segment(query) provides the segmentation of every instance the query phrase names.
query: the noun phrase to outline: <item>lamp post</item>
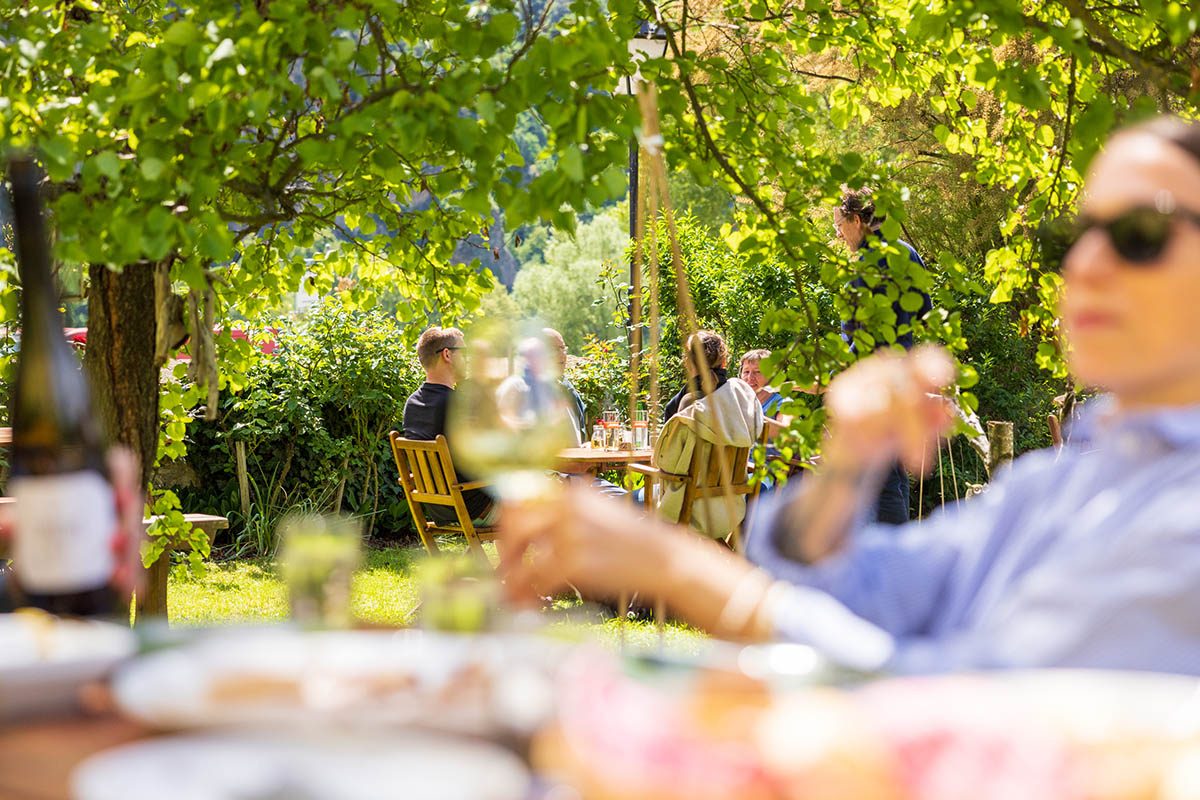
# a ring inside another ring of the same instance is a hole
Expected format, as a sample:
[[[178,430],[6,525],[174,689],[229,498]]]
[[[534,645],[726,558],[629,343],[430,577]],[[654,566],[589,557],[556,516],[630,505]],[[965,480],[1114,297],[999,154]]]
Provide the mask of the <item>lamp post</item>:
[[[640,64],[647,60],[661,58],[667,54],[667,31],[655,22],[642,21],[639,26],[637,35],[629,41],[628,48],[635,67],[633,73],[625,76],[619,82],[615,93],[635,97],[641,80]],[[632,383],[630,399],[630,421],[636,406],[636,400],[642,343],[641,314],[641,277],[635,245],[630,257],[630,276],[629,317]],[[629,235],[631,240],[636,240],[639,202],[639,146],[636,136],[632,136],[629,145]]]

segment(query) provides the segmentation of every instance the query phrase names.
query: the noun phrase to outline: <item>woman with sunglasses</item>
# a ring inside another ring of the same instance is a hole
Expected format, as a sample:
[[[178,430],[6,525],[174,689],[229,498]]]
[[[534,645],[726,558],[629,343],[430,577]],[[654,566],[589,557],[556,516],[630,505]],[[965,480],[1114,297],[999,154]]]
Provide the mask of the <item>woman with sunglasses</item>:
[[[510,544],[531,554],[510,564],[509,587],[529,586],[542,593],[567,581],[600,596],[626,590],[661,596],[677,614],[721,636],[753,639],[782,638],[813,644],[847,666],[903,673],[975,668],[1061,666],[1141,669],[1200,674],[1200,349],[1193,340],[1200,315],[1200,125],[1164,118],[1120,132],[1094,160],[1087,176],[1078,239],[1065,258],[1061,317],[1075,379],[1107,393],[1086,408],[1074,440],[1088,439],[1089,447],[1027,453],[983,495],[896,531],[861,522],[885,469],[897,457],[916,465],[949,421],[938,391],[953,375],[946,354],[932,349],[867,358],[835,379],[826,396],[831,431],[823,449],[823,470],[758,510],[747,552],[760,568],[662,523],[639,522],[617,505],[583,494],[508,518]]]

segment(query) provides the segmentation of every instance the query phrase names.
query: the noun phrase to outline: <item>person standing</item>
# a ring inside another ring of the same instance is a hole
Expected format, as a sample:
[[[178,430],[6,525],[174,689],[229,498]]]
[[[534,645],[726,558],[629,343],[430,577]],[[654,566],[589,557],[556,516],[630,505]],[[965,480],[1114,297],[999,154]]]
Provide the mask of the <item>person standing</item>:
[[[874,202],[867,187],[858,190],[845,189],[840,205],[834,210],[834,224],[837,235],[853,253],[858,254],[859,274],[846,285],[847,298],[851,311],[849,318],[842,323],[841,334],[853,354],[859,355],[859,343],[854,334],[865,329],[863,323],[857,319],[861,300],[867,290],[872,295],[884,296],[895,290],[896,298],[891,304],[891,311],[894,316],[895,343],[907,351],[914,347],[913,326],[933,308],[929,295],[893,272],[884,252],[889,242],[883,238],[881,228],[884,218],[876,215]],[[876,504],[876,517],[879,522],[898,525],[909,521],[910,488],[908,472],[898,460],[890,468]],[[914,248],[907,242],[897,239],[890,243],[907,253],[908,261],[923,270],[925,264]],[[905,308],[904,296],[909,293],[919,294],[920,304],[914,311]],[[878,344],[872,349],[879,350],[888,347],[887,341]]]

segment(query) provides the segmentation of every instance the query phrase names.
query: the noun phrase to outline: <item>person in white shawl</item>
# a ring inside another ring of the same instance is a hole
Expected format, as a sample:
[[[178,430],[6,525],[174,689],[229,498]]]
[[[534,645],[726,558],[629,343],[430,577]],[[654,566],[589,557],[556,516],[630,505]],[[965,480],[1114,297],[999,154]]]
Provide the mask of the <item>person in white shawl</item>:
[[[753,388],[738,378],[725,379],[725,370],[728,360],[728,348],[719,335],[710,331],[699,331],[689,339],[684,360],[692,388],[679,402],[679,411],[665,422],[655,447],[653,465],[666,472],[682,475],[688,473],[696,449],[705,464],[712,446],[754,447],[764,426],[762,408]],[[744,519],[746,508],[745,495],[723,496],[694,500],[690,525],[710,538],[725,538]],[[685,490],[678,482],[664,481],[657,507],[659,514],[670,521],[679,521]],[[712,374],[711,393],[705,393],[695,353],[699,350],[703,352],[704,368]]]

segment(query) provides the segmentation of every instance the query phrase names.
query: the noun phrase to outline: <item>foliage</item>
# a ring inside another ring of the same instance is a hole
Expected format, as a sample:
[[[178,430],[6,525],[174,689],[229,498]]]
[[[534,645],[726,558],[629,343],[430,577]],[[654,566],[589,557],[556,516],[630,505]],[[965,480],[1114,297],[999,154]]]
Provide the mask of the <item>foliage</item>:
[[[194,421],[188,459],[198,477],[199,488],[179,490],[187,505],[231,516],[237,523],[235,533],[243,550],[257,554],[273,553],[275,523],[285,512],[299,507],[318,511],[339,510],[365,518],[365,529],[393,535],[406,532],[411,525],[387,441],[388,431],[399,426],[405,401],[424,377],[396,321],[377,312],[350,312],[334,300],[312,307],[307,318],[282,326],[276,334],[278,348],[273,355],[259,357],[248,372],[245,389],[223,395],[220,415],[215,422]],[[235,442],[245,443],[252,498],[251,520],[242,519],[235,466]]]
[[[786,372],[798,385],[830,375],[851,359],[833,337],[813,286],[837,293],[856,266],[830,245],[829,217],[819,209],[833,205],[843,185],[874,184],[887,239],[915,238],[931,267],[907,274],[910,284],[931,289],[939,309],[922,333],[945,342],[964,359],[968,356],[963,305],[975,297],[1015,304],[1021,332],[1033,342],[1035,361],[1061,377],[1063,370],[1054,336],[1054,301],[1061,282],[1032,243],[1030,232],[1074,203],[1086,164],[1114,125],[1159,109],[1196,113],[1197,12],[1174,3],[1106,4],[1016,4],[994,0],[921,4],[882,0],[859,6],[787,1],[767,9],[755,0],[737,1],[664,13],[671,58],[647,64],[641,73],[657,81],[668,163],[718,180],[745,203],[736,233],[738,251],[760,260],[778,258],[795,273],[796,297],[765,315],[766,331],[790,331],[797,341]],[[888,314],[867,313],[867,333],[876,341],[890,340]],[[834,300],[840,317],[850,310]],[[964,369],[965,385],[976,372]]]
[[[310,276],[311,288],[325,294],[345,275],[360,274],[346,301],[369,308],[381,287],[398,286],[410,299],[398,307],[408,338],[428,319],[454,320],[491,284],[487,273],[451,260],[456,245],[490,221],[494,200],[514,228],[542,219],[570,229],[574,211],[624,194],[623,155],[634,124],[629,104],[606,93],[629,67],[626,30],[615,32],[599,0],[577,0],[570,11],[509,0],[470,4],[437,0],[308,3],[303,0],[177,2],[173,0],[102,4],[31,0],[0,13],[0,145],[36,149],[47,170],[57,258],[72,264],[103,264],[119,270],[166,264],[176,285],[216,293],[217,316],[255,318]],[[556,160],[532,175],[512,134],[531,113]],[[223,378],[237,390],[252,362],[252,349],[218,340]],[[4,321],[16,318],[11,287],[0,298]],[[332,232],[339,246],[311,253],[313,242]],[[11,255],[0,250],[0,265],[11,274]]]

